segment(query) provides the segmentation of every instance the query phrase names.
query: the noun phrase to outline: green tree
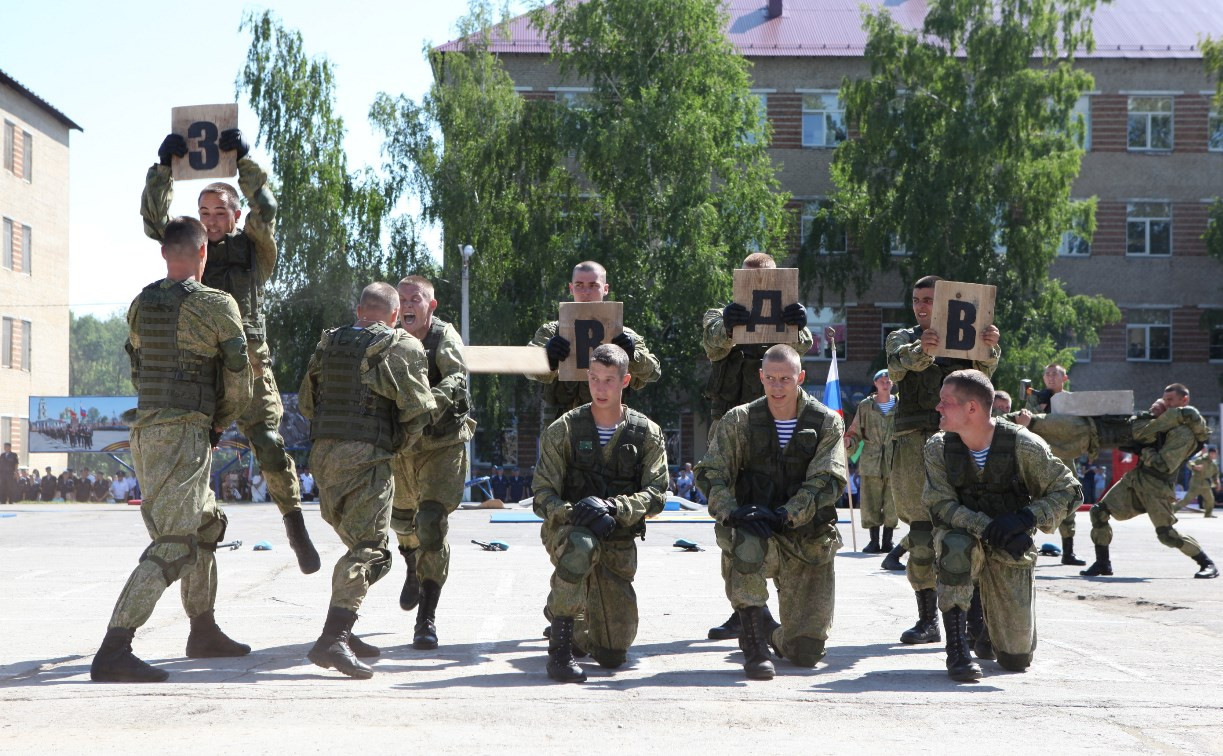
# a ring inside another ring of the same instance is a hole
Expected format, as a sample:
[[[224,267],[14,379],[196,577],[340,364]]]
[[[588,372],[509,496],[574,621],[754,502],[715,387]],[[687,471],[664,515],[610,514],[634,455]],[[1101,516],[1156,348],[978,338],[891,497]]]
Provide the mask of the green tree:
[[[1073,344],[1098,344],[1097,328],[1120,320],[1120,310],[1107,298],[1068,294],[1048,273],[1063,233],[1071,230],[1088,240],[1094,231],[1095,200],[1073,202],[1069,192],[1081,165],[1083,124],[1072,112],[1077,98],[1093,86],[1092,76],[1074,67],[1074,51],[1093,48],[1090,18],[1098,0],[932,0],[921,30],[907,31],[883,9],[865,15],[864,26],[869,35],[865,53],[873,75],[843,82],[841,93],[850,125],[858,133],[837,148],[831,172],[837,188],[831,207],[822,211],[801,256],[801,265],[819,281],[821,299],[854,288],[860,292],[878,271],[898,268],[905,294],[921,275],[938,274],[949,279],[993,284],[997,287],[996,322],[1003,334],[1004,357],[995,381],[1009,387],[1051,361],[1073,363]],[[847,227],[861,251],[837,257],[820,254],[818,240],[833,225]],[[911,255],[896,258],[890,251],[899,242]]]
[[[114,314],[102,321],[92,315],[78,316],[70,311],[70,338],[69,391],[70,395],[128,396],[136,394],[130,376],[130,363],[124,347],[128,336],[128,326],[124,315]]]
[[[1212,102],[1212,107],[1216,112],[1223,113],[1223,40],[1215,40],[1208,37],[1202,41],[1203,62],[1207,74],[1215,79],[1216,89]],[[1208,254],[1223,263],[1223,198],[1216,196],[1209,211],[1206,231],[1203,236]],[[1209,333],[1215,328],[1223,325],[1223,312],[1216,309],[1206,309],[1202,315],[1201,324]],[[1223,373],[1218,378],[1220,385],[1223,385]]]

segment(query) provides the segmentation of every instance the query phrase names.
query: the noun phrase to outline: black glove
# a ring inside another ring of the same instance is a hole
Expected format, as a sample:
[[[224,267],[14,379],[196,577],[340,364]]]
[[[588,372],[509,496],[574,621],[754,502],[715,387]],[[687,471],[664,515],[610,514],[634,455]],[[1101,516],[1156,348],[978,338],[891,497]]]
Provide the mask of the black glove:
[[[619,347],[624,350],[630,361],[633,359],[635,346],[633,338],[627,332],[623,332],[611,340],[611,343]]]
[[[750,311],[743,305],[732,302],[725,307],[722,312],[725,331],[728,336],[732,336],[732,331],[735,326],[746,326],[750,320]]]
[[[781,533],[787,531],[790,527],[788,518],[788,514],[784,509],[778,508],[769,511],[770,516],[769,523],[771,530],[775,533]]]
[[[607,539],[616,527],[617,523],[611,515],[605,514],[597,518],[590,524],[587,527],[598,540],[602,541]]]
[[[1035,526],[1035,517],[1028,508],[1023,508],[1019,512],[1011,513],[1007,513],[995,518],[993,522],[998,524],[1004,535],[1008,536],[1013,534],[1027,531]]]
[[[793,303],[785,307],[782,311],[782,320],[787,325],[797,325],[800,329],[806,327],[808,322],[807,311],[804,305],[800,303]]]
[[[569,341],[558,335],[555,335],[548,340],[545,347],[550,367],[554,371],[558,369],[559,362],[566,360],[570,353],[570,346]]]
[[[168,134],[158,148],[158,153],[160,164],[164,166],[170,166],[173,156],[182,157],[186,155],[188,151],[186,141],[181,135],[175,134]]]
[[[573,505],[573,509],[570,520],[571,524],[575,526],[589,528],[591,524],[599,518],[608,514],[607,504],[602,499],[591,496],[582,499]]]
[[[1019,532],[1010,536],[1002,548],[1011,555],[1015,559],[1022,559],[1029,549],[1034,543],[1032,537],[1025,532]]]
[[[739,507],[732,512],[728,522],[732,528],[744,530],[745,532],[758,537],[766,539],[771,537],[774,531],[770,524],[773,519],[773,512],[767,508],[754,505],[745,505]]]
[[[239,129],[235,128],[222,131],[218,143],[221,150],[230,151],[235,151],[238,159],[245,157],[249,152],[250,147]]]
[[[210,428],[209,433],[210,447],[214,448],[218,447],[224,431],[217,430]]]
[[[1004,548],[1006,542],[1010,534],[1003,528],[999,518],[995,518],[985,527],[981,535],[981,540],[997,548]]]

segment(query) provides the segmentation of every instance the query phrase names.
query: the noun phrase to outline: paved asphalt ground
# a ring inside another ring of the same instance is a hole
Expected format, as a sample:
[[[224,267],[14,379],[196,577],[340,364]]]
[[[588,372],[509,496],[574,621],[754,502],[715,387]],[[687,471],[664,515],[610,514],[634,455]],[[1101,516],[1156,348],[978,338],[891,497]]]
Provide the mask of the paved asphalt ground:
[[[397,553],[393,573],[373,588],[357,626],[364,638],[385,648],[372,681],[351,680],[311,665],[304,656],[320,630],[328,601],[330,568],[343,549],[311,504],[306,520],[323,556],[324,569],[311,577],[299,574],[273,505],[231,505],[228,539],[243,539],[242,550],[219,552],[218,622],[255,651],[240,659],[188,660],[182,656],[189,625],[172,588],[134,642],[137,655],[171,672],[170,682],[152,685],[95,684],[88,680],[89,663],[104,633],[113,602],[148,539],[136,506],[50,503],[0,506],[0,753],[206,753],[549,752],[753,753],[845,750],[872,753],[1223,753],[1223,580],[1193,580],[1194,562],[1159,544],[1146,518],[1118,524],[1112,551],[1117,577],[1086,580],[1054,558],[1043,558],[1037,572],[1040,645],[1030,671],[1013,675],[986,661],[981,682],[957,685],[946,678],[942,645],[904,647],[896,639],[915,617],[915,602],[903,576],[878,570],[880,558],[850,552],[848,525],[841,526],[847,545],[837,558],[837,611],[827,659],[812,671],[780,663],[774,681],[746,681],[735,641],[706,641],[706,629],[728,616],[709,523],[654,524],[641,547],[637,585],[642,621],[628,667],[612,672],[589,664],[586,685],[554,685],[545,676],[544,603],[550,569],[534,524],[490,524],[488,510],[462,510],[451,518],[452,572],[439,609],[440,650],[424,653],[410,648],[413,618],[396,604],[404,567]],[[1190,511],[1180,522],[1216,558],[1223,557],[1223,523]],[[506,540],[510,551],[490,554],[469,543],[472,538]],[[671,546],[678,537],[700,542],[708,551],[688,554]],[[1086,514],[1079,514],[1079,551],[1091,552]],[[272,552],[250,550],[259,539],[273,543]]]

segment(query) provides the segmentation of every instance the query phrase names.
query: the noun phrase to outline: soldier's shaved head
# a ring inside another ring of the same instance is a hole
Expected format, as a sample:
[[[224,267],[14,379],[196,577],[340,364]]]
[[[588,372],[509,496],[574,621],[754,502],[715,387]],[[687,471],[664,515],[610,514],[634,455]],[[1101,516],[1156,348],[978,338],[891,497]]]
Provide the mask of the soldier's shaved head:
[[[785,363],[790,365],[797,372],[802,371],[801,358],[797,351],[791,346],[787,344],[776,344],[769,348],[765,353],[763,357],[763,362],[770,363]]]
[[[606,283],[607,279],[606,269],[600,263],[592,261],[583,261],[574,266],[573,273],[581,272],[594,273],[597,277],[599,282]]]
[[[166,226],[163,232],[162,247],[164,255],[182,258],[196,255],[207,242],[207,233],[202,223],[197,219],[185,216],[180,216],[171,220]]]
[[[362,291],[359,302],[359,310],[369,316],[383,319],[399,308],[399,297],[396,289],[386,282],[377,282],[369,285]]]
[[[627,353],[620,347],[614,344],[602,344],[593,350],[590,357],[590,362],[616,368],[619,376],[622,377],[626,375],[628,370],[629,360]]]
[[[227,207],[232,211],[236,211],[240,209],[239,195],[237,189],[228,183],[222,182],[215,182],[204,187],[199,196],[200,200],[207,194],[214,194],[220,196]]]
[[[988,413],[992,408],[995,393],[991,381],[983,372],[973,369],[966,369],[954,371],[944,379],[943,385],[951,388],[956,395],[964,402],[975,401]]]
[[[744,260],[742,266],[745,269],[773,269],[777,267],[774,258],[767,253],[761,252],[755,252],[747,256]]]
[[[429,299],[435,299],[435,289],[433,283],[428,279],[419,275],[407,275],[399,281],[398,287],[415,286],[426,292]]]

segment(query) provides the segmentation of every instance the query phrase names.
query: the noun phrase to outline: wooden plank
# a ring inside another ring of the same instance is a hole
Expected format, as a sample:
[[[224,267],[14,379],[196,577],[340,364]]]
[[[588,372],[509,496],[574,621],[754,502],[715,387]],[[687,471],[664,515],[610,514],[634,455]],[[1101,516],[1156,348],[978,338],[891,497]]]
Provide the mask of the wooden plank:
[[[1073,392],[1063,391],[1052,395],[1050,408],[1052,413],[1075,416],[1132,415],[1134,411],[1134,392],[1130,390],[1111,390],[1107,391],[1077,391]]]
[[[550,370],[545,350],[541,347],[531,346],[463,346],[463,354],[467,369],[471,373],[527,374],[534,375],[548,374]]]
[[[608,343],[623,331],[623,302],[562,302],[559,306],[559,335],[570,342],[570,356],[559,365],[558,379],[565,381],[586,381],[590,352],[600,344]]]
[[[785,306],[798,302],[799,271],[795,268],[777,268],[773,269],[735,269],[733,283],[733,301],[746,307],[753,315],[747,326],[734,326],[731,340],[736,344],[771,344],[796,342],[799,331],[798,326],[786,326],[781,319],[781,312]]]
[[[935,285],[934,302],[931,319],[932,327],[940,336],[940,347],[931,352],[932,356],[977,360],[982,360],[990,357],[990,348],[981,341],[981,333],[989,326],[993,324],[996,286],[948,281],[938,281]]]
[[[174,180],[185,180],[219,178],[231,178],[237,174],[237,159],[235,151],[220,150],[219,141],[221,132],[238,126],[238,105],[234,103],[176,107],[171,110],[171,132],[183,136],[187,142],[188,152],[186,156],[173,158],[171,167]]]

